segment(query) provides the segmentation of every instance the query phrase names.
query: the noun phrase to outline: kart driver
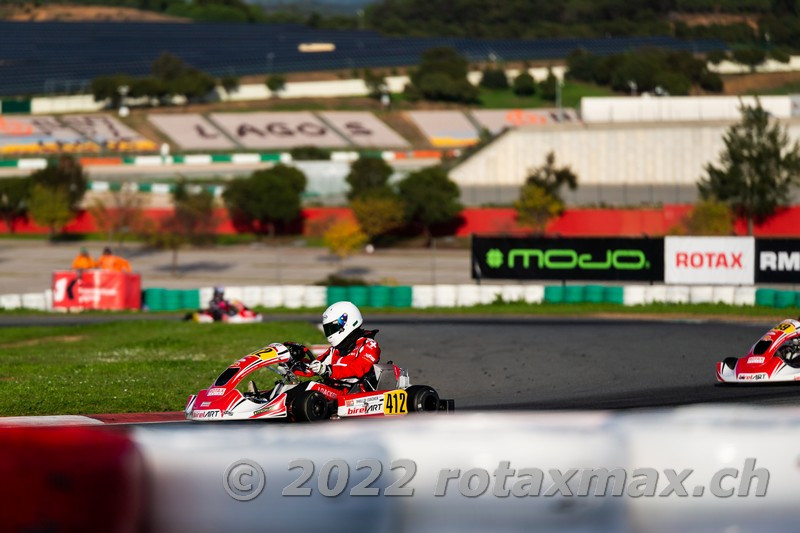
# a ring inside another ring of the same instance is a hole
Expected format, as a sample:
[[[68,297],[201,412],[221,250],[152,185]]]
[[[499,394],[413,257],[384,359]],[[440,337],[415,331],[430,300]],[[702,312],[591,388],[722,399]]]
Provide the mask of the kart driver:
[[[296,371],[296,373],[307,377],[316,374],[324,379],[329,378],[335,380],[349,380],[361,378],[373,372],[373,365],[379,361],[381,350],[374,338],[379,330],[364,330],[361,312],[354,304],[348,301],[340,301],[327,308],[322,317],[322,328],[331,346],[321,355],[308,365],[310,372]],[[288,349],[300,356],[309,353],[307,347],[293,343],[285,343]]]
[[[221,321],[224,314],[225,315],[234,315],[237,313],[237,309],[229,302],[224,297],[224,288],[219,286],[214,288],[213,296],[209,304],[209,312],[214,320],[215,321]]]

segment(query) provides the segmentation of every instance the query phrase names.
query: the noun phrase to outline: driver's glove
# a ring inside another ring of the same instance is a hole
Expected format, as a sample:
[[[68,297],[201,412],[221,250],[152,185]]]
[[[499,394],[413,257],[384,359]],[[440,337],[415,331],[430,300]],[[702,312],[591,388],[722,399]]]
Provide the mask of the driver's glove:
[[[315,360],[308,365],[311,371],[321,376],[322,377],[326,377],[330,375],[330,367],[319,360]]]
[[[306,357],[310,359],[314,357],[311,354],[309,349],[305,346],[301,344],[292,342],[286,342],[282,344],[288,348],[290,354],[295,361],[301,361]]]

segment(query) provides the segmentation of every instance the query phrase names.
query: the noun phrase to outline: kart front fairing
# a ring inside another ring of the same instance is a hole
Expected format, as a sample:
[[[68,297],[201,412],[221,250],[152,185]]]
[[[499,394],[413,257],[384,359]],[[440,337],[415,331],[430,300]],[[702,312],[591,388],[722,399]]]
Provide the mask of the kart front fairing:
[[[235,420],[263,418],[283,418],[287,417],[286,392],[290,387],[277,386],[266,399],[241,393],[237,388],[244,378],[256,371],[265,368],[275,372],[277,377],[284,377],[289,370],[286,365],[292,359],[284,345],[274,344],[256,351],[238,360],[223,371],[211,387],[189,397],[185,408],[186,418],[193,420]]]
[[[770,330],[753,345],[745,357],[739,358],[729,358],[717,363],[716,374],[717,380],[726,383],[751,383],[800,381],[800,355],[794,357],[800,350],[800,322],[792,319],[786,319]]]

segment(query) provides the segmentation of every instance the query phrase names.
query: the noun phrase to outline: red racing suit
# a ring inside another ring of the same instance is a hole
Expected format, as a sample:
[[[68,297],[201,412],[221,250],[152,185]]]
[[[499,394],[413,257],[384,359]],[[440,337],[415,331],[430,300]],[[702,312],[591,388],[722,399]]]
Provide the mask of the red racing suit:
[[[336,380],[342,380],[350,378],[360,378],[369,373],[375,363],[379,362],[381,350],[376,341],[372,338],[364,336],[358,338],[353,349],[345,354],[341,354],[336,348],[331,347],[316,359],[329,365],[331,372],[329,378]],[[308,376],[313,376],[313,373],[309,373]]]

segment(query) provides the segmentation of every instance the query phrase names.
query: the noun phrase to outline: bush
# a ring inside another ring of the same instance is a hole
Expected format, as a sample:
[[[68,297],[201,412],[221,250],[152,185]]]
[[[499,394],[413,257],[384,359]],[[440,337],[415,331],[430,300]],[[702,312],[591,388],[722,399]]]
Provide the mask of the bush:
[[[753,70],[766,59],[766,52],[761,48],[754,45],[748,46],[741,46],[733,49],[733,59],[739,63],[748,66]]]
[[[724,88],[724,84],[720,75],[714,72],[708,71],[704,71],[699,80],[700,87],[708,92],[721,93]]]
[[[727,60],[728,58],[727,52],[720,50],[712,50],[706,54],[706,60],[711,63],[715,65],[720,64],[723,60]]]
[[[317,161],[330,160],[330,151],[314,146],[300,146],[291,149],[290,152],[293,160],[302,161]]]
[[[655,85],[654,89],[660,87],[671,95],[687,95],[691,87],[691,80],[684,75],[676,72],[664,71],[660,71],[654,76],[653,81]]]
[[[534,78],[527,72],[523,72],[514,79],[513,86],[513,92],[519,96],[531,96],[535,94],[536,90],[536,84]]]
[[[480,86],[488,89],[497,90],[501,90],[508,89],[509,87],[508,79],[504,70],[499,68],[486,68],[483,72],[480,82]]]
[[[782,63],[786,64],[790,62],[791,56],[789,52],[784,49],[779,47],[774,47],[770,52],[770,57],[775,60]]]
[[[285,89],[286,80],[284,76],[276,74],[273,74],[268,77],[266,81],[266,85],[272,93],[278,93]]]
[[[557,99],[558,85],[559,82],[553,73],[549,68],[547,77],[539,85],[541,97],[546,100],[550,101],[554,101]]]

